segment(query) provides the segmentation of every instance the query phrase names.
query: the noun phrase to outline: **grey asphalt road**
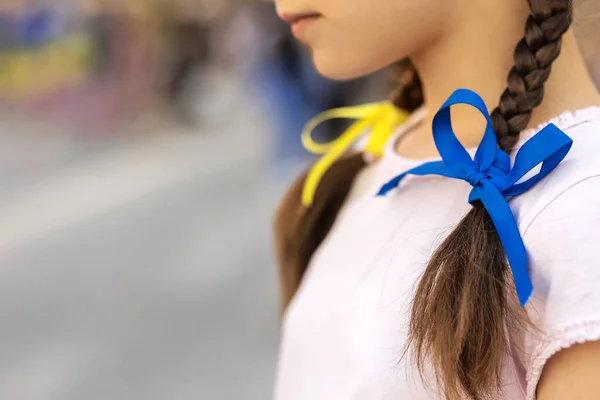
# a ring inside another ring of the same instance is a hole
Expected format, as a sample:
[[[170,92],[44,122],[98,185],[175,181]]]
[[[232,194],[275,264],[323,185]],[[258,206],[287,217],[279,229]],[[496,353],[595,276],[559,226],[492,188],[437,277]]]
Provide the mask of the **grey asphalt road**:
[[[248,122],[242,119],[219,129],[219,134],[173,134],[103,149],[99,154],[64,164],[65,155],[38,165],[22,186],[11,180],[0,204],[0,399],[15,400],[228,400],[239,399],[262,400],[270,398],[275,366],[278,337],[275,275],[270,243],[269,220],[280,189],[265,181],[260,129],[247,130]],[[11,169],[4,164],[0,176],[11,176]]]

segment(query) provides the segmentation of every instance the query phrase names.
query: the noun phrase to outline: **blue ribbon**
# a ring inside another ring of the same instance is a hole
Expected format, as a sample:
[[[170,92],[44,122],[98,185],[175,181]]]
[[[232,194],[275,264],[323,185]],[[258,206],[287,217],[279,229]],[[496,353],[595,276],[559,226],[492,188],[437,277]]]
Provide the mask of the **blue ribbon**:
[[[396,188],[407,175],[438,175],[468,181],[473,187],[469,199],[470,203],[480,200],[492,219],[504,248],[514,279],[519,300],[522,306],[527,303],[533,292],[533,286],[528,273],[527,253],[516,222],[506,199],[524,193],[546,176],[566,157],[572,145],[572,140],[556,126],[551,124],[525,143],[518,152],[512,167],[510,156],[499,148],[490,116],[482,98],[474,92],[466,89],[458,89],[444,104],[434,118],[432,127],[434,140],[443,161],[429,162],[408,171],[396,177],[382,187],[378,195],[382,196]],[[475,107],[486,117],[487,124],[483,138],[473,159],[460,143],[452,129],[450,107],[457,104],[465,104]],[[541,168],[538,173],[521,182],[522,178],[541,163]]]

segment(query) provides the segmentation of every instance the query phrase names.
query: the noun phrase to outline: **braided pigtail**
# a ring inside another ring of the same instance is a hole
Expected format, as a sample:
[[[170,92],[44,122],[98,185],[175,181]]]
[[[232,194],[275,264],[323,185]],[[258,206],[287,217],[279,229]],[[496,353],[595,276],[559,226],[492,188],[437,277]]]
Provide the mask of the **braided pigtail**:
[[[492,220],[481,203],[475,205],[433,255],[417,288],[412,307],[409,331],[409,345],[419,369],[423,374],[425,363],[432,363],[438,384],[447,399],[486,399],[498,395],[501,390],[501,374],[502,362],[508,351],[506,324],[524,324],[526,319],[517,301],[504,251]],[[492,113],[492,119],[501,149],[510,153],[518,141],[520,132],[529,124],[532,110],[540,104],[544,96],[544,85],[550,74],[552,64],[560,53],[562,36],[568,29],[572,20],[572,4],[570,0],[529,0],[531,14],[527,21],[525,37],[517,45],[514,58],[515,63],[509,74],[507,88],[501,97],[500,104]]]
[[[302,192],[307,175],[306,172],[293,183],[280,205],[275,217],[275,245],[279,270],[282,306],[284,310],[293,297],[301,281],[312,255],[329,232],[348,194],[357,175],[366,165],[362,154],[350,154],[341,158],[328,169],[317,188],[312,206],[306,209],[302,204]],[[406,60],[393,67],[400,82],[399,88],[392,98],[392,102],[401,109],[411,112],[421,106],[423,101],[420,81],[411,63]]]

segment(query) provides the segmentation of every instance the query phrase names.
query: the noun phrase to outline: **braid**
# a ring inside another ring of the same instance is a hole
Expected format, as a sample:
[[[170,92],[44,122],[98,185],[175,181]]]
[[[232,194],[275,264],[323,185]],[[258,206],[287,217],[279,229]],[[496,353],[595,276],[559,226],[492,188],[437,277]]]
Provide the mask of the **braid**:
[[[412,305],[408,342],[417,365],[422,373],[431,362],[439,386],[447,399],[483,399],[501,397],[503,361],[510,348],[507,342],[507,326],[517,330],[527,325],[527,316],[518,304],[504,250],[490,216],[481,203],[477,202],[434,253],[417,287]],[[510,153],[519,139],[519,134],[530,122],[532,110],[540,104],[544,96],[544,85],[550,74],[552,64],[560,53],[562,36],[568,29],[572,21],[571,0],[529,0],[531,15],[527,20],[525,37],[518,44],[515,53],[515,64],[509,73],[508,86],[502,95],[499,106],[491,113],[500,148]]]
[[[568,0],[559,1],[529,0],[530,7],[532,12],[527,21],[525,37],[519,42],[515,51],[514,59],[515,63],[508,76],[508,86],[501,97],[499,106],[492,113],[492,119],[500,146],[503,150],[510,152],[518,141],[519,133],[527,127],[531,118],[532,110],[541,104],[544,96],[544,85],[549,77],[552,65],[560,53],[562,36],[570,27],[572,20],[572,2]]]

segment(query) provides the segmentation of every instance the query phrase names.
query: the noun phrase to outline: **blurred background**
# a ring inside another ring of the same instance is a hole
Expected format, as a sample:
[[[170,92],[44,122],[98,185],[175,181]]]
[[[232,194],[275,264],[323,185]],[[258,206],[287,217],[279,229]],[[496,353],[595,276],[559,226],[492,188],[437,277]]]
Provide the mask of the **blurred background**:
[[[271,393],[278,342],[277,287],[270,238],[271,212],[289,180],[311,161],[300,146],[299,133],[306,120],[324,109],[386,98],[392,82],[387,71],[353,82],[332,82],[317,76],[306,54],[277,18],[271,2],[231,0],[1,0],[0,11],[0,283],[0,400],[91,400],[268,399]],[[593,70],[600,80],[600,58],[590,44],[585,50]],[[319,132],[321,139],[333,139],[344,127],[332,123]],[[597,37],[586,24],[584,37]]]
[[[272,3],[235,0],[4,0],[0,1],[0,359],[0,400],[90,400],[269,399],[272,389],[278,342],[277,285],[270,241],[271,213],[287,182],[311,161],[300,147],[299,132],[308,118],[327,108],[387,97],[387,74],[381,74],[355,82],[333,83],[317,76],[303,50],[275,15]],[[330,138],[342,127],[332,126],[320,133]]]

